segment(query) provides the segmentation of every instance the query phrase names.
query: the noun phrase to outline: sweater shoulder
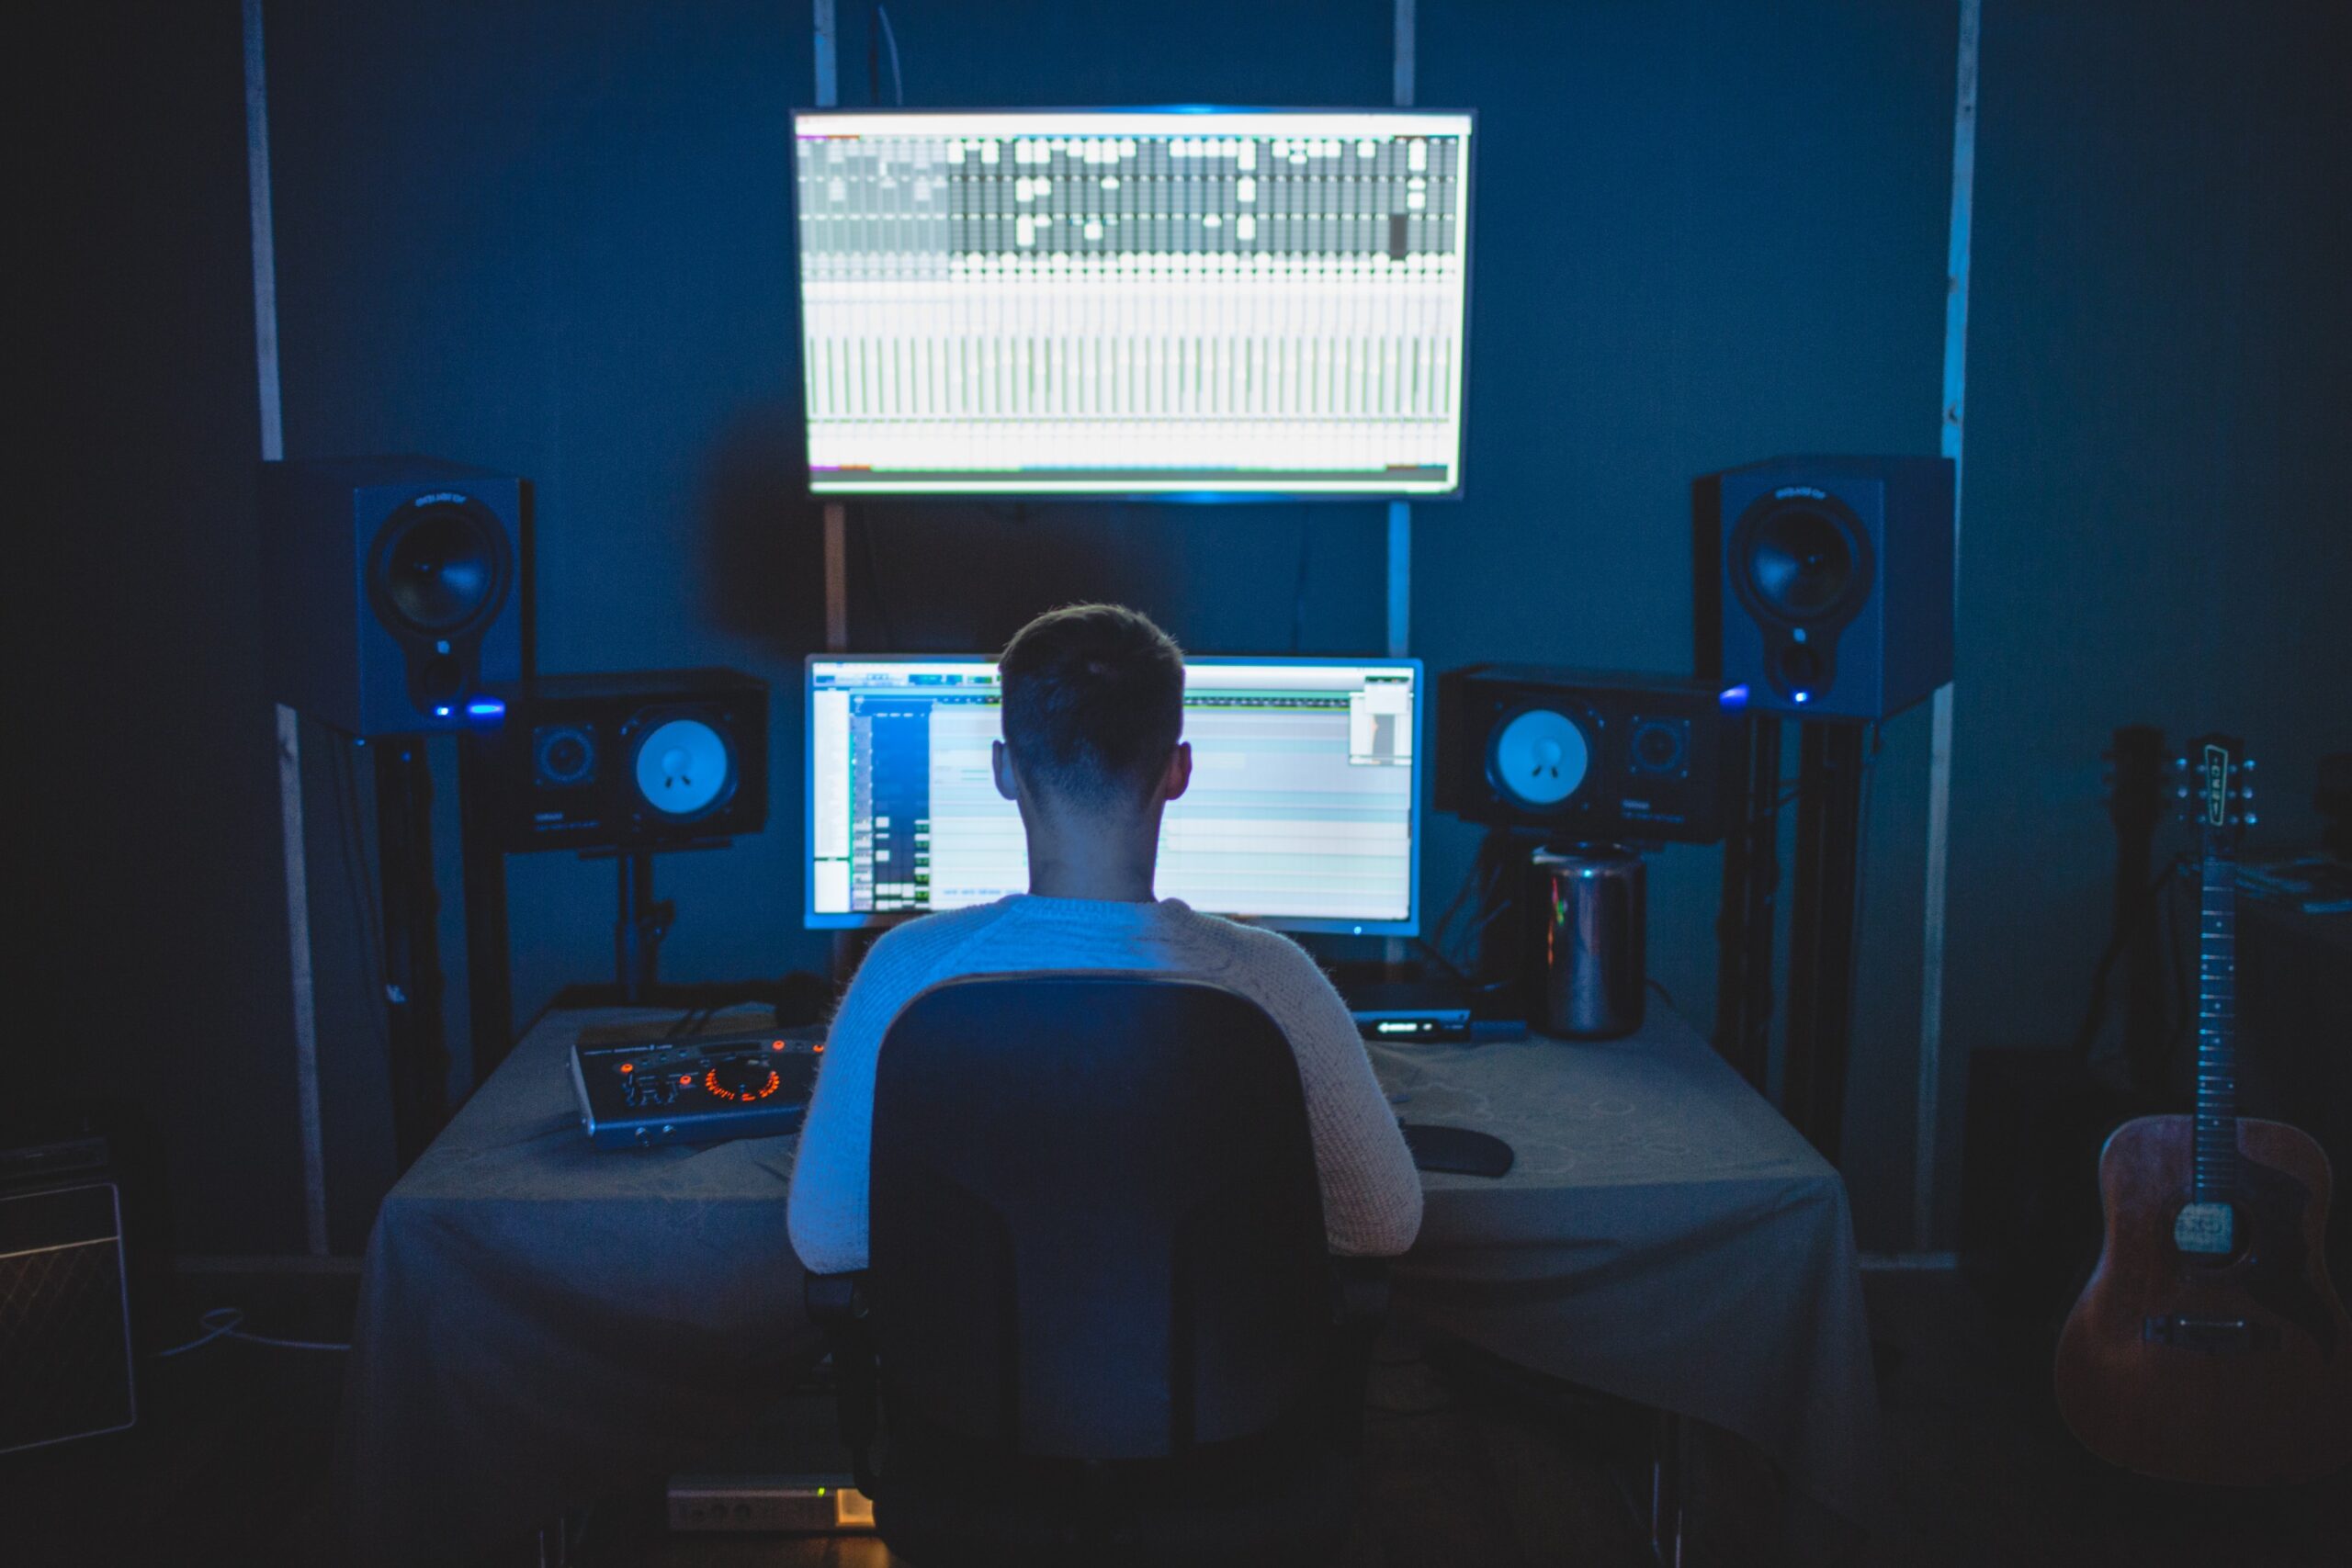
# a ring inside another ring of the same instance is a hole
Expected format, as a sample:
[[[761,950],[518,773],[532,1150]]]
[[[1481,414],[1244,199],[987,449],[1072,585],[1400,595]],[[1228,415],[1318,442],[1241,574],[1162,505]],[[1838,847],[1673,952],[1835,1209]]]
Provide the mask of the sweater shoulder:
[[[905,977],[927,973],[949,959],[956,952],[996,924],[1004,916],[1004,904],[997,902],[927,915],[889,929],[875,942],[860,966],[861,975],[870,968],[880,976]]]
[[[1236,971],[1280,985],[1328,986],[1328,977],[1303,947],[1279,932],[1188,909],[1182,911],[1185,933],[1193,941],[1230,954]]]

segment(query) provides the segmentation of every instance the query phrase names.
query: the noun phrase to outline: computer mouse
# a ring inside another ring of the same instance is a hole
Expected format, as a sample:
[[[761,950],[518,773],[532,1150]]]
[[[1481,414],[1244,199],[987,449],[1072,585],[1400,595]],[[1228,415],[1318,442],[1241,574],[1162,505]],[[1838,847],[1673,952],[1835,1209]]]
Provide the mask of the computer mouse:
[[[1466,1128],[1400,1122],[1399,1127],[1417,1168],[1422,1170],[1463,1174],[1491,1179],[1501,1178],[1511,1169],[1516,1156],[1510,1144],[1491,1134]]]

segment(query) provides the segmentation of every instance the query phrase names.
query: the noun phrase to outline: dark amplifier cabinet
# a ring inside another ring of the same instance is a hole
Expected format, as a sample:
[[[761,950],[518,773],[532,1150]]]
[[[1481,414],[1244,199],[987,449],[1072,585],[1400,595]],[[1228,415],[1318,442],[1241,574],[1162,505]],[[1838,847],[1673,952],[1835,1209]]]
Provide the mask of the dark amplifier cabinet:
[[[2352,1272],[2352,912],[2316,913],[2299,908],[2290,897],[2257,890],[2252,873],[2265,868],[2258,863],[2241,871],[2235,987],[2240,1108],[2242,1114],[2270,1117],[2301,1127],[2321,1145],[2336,1179],[2328,1237],[2330,1265],[2340,1289]]]
[[[130,1427],[137,1417],[119,1189],[103,1171],[31,1175],[61,1162],[44,1159],[51,1148],[0,1150],[0,1454]]]

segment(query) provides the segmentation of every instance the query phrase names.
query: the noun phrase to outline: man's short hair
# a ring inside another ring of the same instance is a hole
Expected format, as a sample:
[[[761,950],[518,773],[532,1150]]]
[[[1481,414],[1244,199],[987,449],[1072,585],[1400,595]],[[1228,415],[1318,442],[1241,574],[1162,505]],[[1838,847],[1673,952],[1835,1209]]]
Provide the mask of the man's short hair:
[[[1059,799],[1094,809],[1145,795],[1181,739],[1184,682],[1183,654],[1173,640],[1146,615],[1123,606],[1095,604],[1069,606],[1038,616],[1014,636],[1000,659],[1003,736],[1022,781]]]

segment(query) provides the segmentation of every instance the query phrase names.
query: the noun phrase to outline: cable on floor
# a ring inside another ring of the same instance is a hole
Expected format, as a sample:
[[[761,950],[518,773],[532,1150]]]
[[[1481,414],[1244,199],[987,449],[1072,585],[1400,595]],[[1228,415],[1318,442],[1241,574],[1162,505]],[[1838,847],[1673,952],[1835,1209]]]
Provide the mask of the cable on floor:
[[[198,1320],[207,1331],[196,1339],[155,1353],[158,1358],[175,1357],[226,1337],[277,1348],[318,1351],[346,1352],[352,1348],[349,1344],[293,1339],[251,1333],[240,1328],[245,1315],[241,1308],[223,1306],[207,1310]]]

